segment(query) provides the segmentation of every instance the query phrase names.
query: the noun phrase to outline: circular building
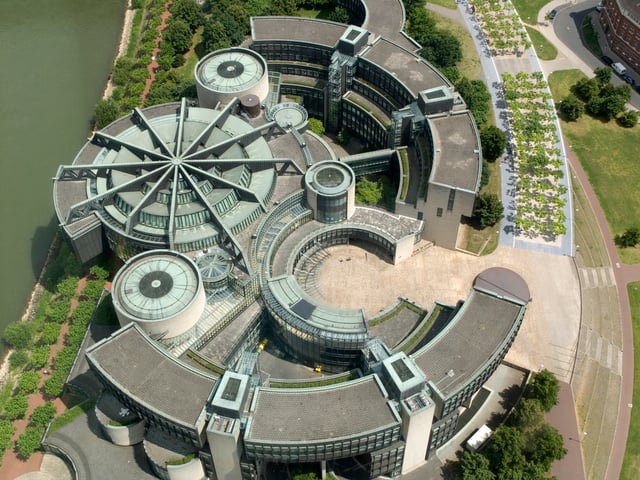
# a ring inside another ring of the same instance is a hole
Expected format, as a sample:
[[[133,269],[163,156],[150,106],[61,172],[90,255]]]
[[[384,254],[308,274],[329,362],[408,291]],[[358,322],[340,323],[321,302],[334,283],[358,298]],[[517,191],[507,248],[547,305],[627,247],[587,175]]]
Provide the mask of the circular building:
[[[274,191],[277,175],[271,150],[260,129],[229,113],[235,103],[222,110],[209,109],[189,106],[184,101],[134,111],[132,115],[119,119],[101,131],[96,132],[80,151],[71,166],[60,167],[54,181],[54,202],[58,218],[80,259],[85,261],[101,253],[103,231],[111,248],[123,260],[143,251],[164,248],[186,253],[230,243],[235,245],[235,235],[242,231],[263,213]]]
[[[338,223],[351,217],[355,211],[355,183],[356,177],[352,169],[346,164],[336,161],[327,161],[315,164],[308,169],[304,178],[306,190],[306,199],[309,206],[313,211],[315,220],[325,223]]]
[[[205,287],[210,290],[223,287],[227,284],[228,278],[232,271],[233,263],[233,257],[227,252],[218,248],[208,249],[196,257],[196,264],[202,276]]]
[[[255,95],[261,103],[266,99],[269,92],[269,86],[266,61],[254,51],[242,48],[229,48],[210,53],[200,60],[195,67],[195,75],[197,92],[200,105],[204,107],[215,108],[219,103],[227,103],[234,97],[242,97],[248,95]]]
[[[186,256],[166,250],[144,252],[130,259],[118,272],[114,278],[112,290],[114,307],[121,326],[134,322],[153,338],[173,338],[186,332],[196,324],[204,310],[206,302],[205,291],[199,270],[193,262]]]

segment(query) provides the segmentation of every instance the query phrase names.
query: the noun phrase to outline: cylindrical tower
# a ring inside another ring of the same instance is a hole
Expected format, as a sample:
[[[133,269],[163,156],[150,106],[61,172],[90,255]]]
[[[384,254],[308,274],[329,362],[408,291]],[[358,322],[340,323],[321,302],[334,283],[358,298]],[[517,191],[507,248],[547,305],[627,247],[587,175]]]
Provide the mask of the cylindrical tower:
[[[207,55],[196,64],[195,74],[197,93],[200,106],[208,108],[215,108],[218,102],[225,104],[235,97],[240,98],[247,95],[255,95],[261,103],[267,98],[269,91],[269,86],[266,61],[257,53],[251,50],[236,47],[213,52]]]
[[[206,300],[205,292],[200,272],[196,266],[187,256],[167,250],[152,250],[140,254],[128,260],[114,278],[112,290],[114,307],[121,326],[134,322],[153,338],[169,339],[184,333],[195,325],[204,311]]]
[[[313,211],[315,220],[325,223],[338,223],[351,217],[355,211],[355,175],[352,169],[346,164],[336,161],[325,161],[311,166],[307,171],[304,178],[307,203]]]

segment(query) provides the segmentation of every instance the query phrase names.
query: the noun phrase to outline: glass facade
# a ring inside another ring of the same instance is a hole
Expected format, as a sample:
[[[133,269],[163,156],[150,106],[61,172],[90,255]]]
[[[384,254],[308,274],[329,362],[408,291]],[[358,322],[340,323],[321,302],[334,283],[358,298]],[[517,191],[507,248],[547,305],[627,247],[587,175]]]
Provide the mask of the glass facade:
[[[318,210],[317,215],[317,220],[323,223],[338,223],[346,220],[347,216],[347,200],[348,202],[347,193],[333,197],[328,197],[318,196],[317,203]]]
[[[248,458],[252,460],[258,459],[276,462],[297,463],[312,462],[352,457],[381,450],[400,440],[400,425],[394,425],[381,430],[367,433],[349,438],[334,439],[318,442],[278,444],[254,442],[245,440],[245,447]],[[386,458],[394,458],[394,463],[399,453],[404,453],[397,450]],[[382,464],[380,457],[377,464]]]

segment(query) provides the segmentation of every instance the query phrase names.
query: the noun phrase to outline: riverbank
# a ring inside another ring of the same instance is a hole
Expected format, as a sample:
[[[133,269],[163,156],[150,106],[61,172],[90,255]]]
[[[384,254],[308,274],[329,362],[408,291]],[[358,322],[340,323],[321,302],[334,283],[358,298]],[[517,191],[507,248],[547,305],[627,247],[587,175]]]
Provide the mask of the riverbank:
[[[125,54],[128,48],[131,37],[131,34],[135,12],[132,8],[131,0],[127,0],[127,4],[125,10],[124,20],[117,51],[114,59],[113,66],[114,68],[118,59]],[[107,81],[102,98],[105,99],[112,95],[114,87],[112,80],[112,72]]]
[[[56,233],[49,249],[38,278],[34,285],[22,315],[19,321],[26,321],[31,319],[37,310],[40,300],[44,292],[44,287],[42,283],[43,276],[61,239],[59,233]],[[131,0],[127,0],[121,32],[117,50],[112,65],[112,70],[119,58],[126,53],[130,40],[135,10],[131,8]],[[0,364],[0,390],[4,387],[9,375],[9,359],[14,350],[9,348],[5,353]],[[111,95],[113,89],[112,74],[110,74],[104,89],[102,98],[106,98]]]
[[[34,317],[45,289],[42,284],[44,273],[59,245],[60,239],[60,235],[56,233],[49,249],[39,276],[35,283],[30,295],[22,316],[19,321],[29,321]],[[8,378],[10,365],[9,358],[15,349],[9,348],[5,353],[0,366],[0,389],[3,388]]]

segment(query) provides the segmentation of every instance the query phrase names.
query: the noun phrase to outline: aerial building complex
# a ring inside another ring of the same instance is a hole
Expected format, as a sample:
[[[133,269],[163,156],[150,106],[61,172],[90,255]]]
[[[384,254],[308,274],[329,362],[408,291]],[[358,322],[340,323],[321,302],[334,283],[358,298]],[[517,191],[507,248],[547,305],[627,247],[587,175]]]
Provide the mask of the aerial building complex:
[[[360,26],[289,17],[253,18],[250,45],[209,53],[194,67],[198,99],[139,109],[94,134],[70,166],[60,167],[54,179],[54,203],[65,233],[78,257],[86,262],[110,247],[125,263],[113,280],[112,299],[122,329],[86,350],[86,361],[105,389],[95,409],[105,437],[118,445],[143,444],[149,465],[158,478],[208,478],[229,479],[277,478],[280,465],[315,462],[322,472],[355,464],[367,477],[399,476],[420,466],[457,432],[459,416],[504,358],[520,327],[531,295],[519,274],[497,267],[478,274],[467,298],[452,306],[436,303],[423,307],[404,297],[374,318],[363,309],[338,308],[317,295],[317,274],[330,246],[348,244],[364,247],[393,265],[410,261],[417,248],[432,244],[455,249],[462,219],[471,216],[480,181],[482,162],[478,134],[471,114],[448,80],[416,53],[418,46],[399,32],[405,18],[400,1],[379,5],[357,2],[348,5]],[[398,185],[393,212],[355,204],[356,179],[369,174],[385,174]],[[259,362],[267,341],[278,348],[283,361],[307,366],[308,378],[274,380],[279,372],[264,373]],[[337,154],[330,144],[308,129],[309,118],[321,119],[330,133],[349,132],[364,145],[361,153]],[[400,320],[410,326],[391,339],[375,334],[374,323]],[[78,469],[91,468],[75,460],[75,452],[58,447]],[[388,11],[399,28],[388,31]],[[123,415],[127,418],[118,429],[111,423]]]

